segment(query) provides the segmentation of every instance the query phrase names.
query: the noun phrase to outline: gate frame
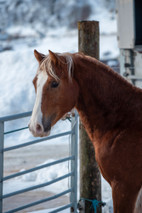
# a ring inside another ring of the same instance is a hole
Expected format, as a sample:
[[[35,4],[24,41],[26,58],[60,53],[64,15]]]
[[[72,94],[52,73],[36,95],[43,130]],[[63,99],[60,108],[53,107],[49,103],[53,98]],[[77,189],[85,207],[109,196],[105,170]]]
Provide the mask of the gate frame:
[[[72,119],[71,130],[69,131],[39,139],[34,140],[24,143],[6,148],[4,148],[4,135],[12,133],[26,129],[28,129],[28,127],[26,127],[6,132],[4,132],[4,126],[5,122],[9,121],[23,118],[31,116],[31,112],[27,112],[25,113],[15,114],[10,116],[0,117],[0,212],[3,212],[3,199],[22,193],[35,189],[46,186],[59,181],[68,177],[72,177],[70,179],[70,188],[60,193],[50,197],[34,202],[30,203],[14,209],[10,210],[4,213],[10,213],[15,212],[37,205],[41,203],[50,201],[68,193],[70,193],[70,203],[64,206],[58,208],[53,211],[49,213],[54,213],[59,212],[65,209],[70,208],[71,213],[72,212],[77,212],[77,184],[78,156],[78,116],[76,111],[75,113],[75,117],[72,117]],[[3,176],[4,154],[4,152],[20,148],[48,140],[55,138],[61,137],[67,135],[71,135],[70,154],[70,156],[50,163],[32,168],[25,171],[20,172],[4,177]],[[11,179],[18,176],[32,172],[49,166],[52,166],[59,163],[65,162],[67,161],[71,161],[71,171],[67,174],[48,182],[34,186],[22,189],[23,190],[16,191],[3,195],[3,182],[6,180]]]

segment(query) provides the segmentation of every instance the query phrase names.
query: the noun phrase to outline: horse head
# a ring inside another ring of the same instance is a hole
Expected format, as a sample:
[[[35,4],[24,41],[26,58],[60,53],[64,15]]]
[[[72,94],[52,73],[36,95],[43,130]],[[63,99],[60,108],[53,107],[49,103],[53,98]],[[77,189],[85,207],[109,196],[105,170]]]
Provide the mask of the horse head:
[[[72,110],[77,102],[78,92],[78,86],[76,82],[72,77],[73,63],[72,56],[68,54],[59,54],[49,51],[49,55],[44,55],[35,50],[34,49],[34,54],[36,58],[39,63],[39,66],[35,77],[33,81],[34,86],[36,94],[36,98],[32,114],[29,125],[30,130],[34,136],[39,137],[48,136],[50,133],[51,127],[68,112]]]

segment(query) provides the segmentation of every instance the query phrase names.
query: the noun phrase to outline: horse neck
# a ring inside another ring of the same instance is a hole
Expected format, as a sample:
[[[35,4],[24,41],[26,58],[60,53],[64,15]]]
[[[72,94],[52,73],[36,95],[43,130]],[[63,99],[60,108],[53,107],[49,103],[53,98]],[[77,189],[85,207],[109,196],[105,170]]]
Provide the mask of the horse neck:
[[[76,56],[74,68],[74,77],[78,84],[79,88],[79,95],[76,107],[80,116],[81,120],[87,131],[92,141],[94,138],[95,132],[102,134],[113,129],[122,128],[126,125],[124,121],[126,117],[130,117],[131,110],[133,112],[131,105],[136,97],[134,94],[135,89],[132,85],[127,82],[110,68],[97,60],[90,57],[82,56]],[[132,109],[128,109],[128,105],[130,108]]]

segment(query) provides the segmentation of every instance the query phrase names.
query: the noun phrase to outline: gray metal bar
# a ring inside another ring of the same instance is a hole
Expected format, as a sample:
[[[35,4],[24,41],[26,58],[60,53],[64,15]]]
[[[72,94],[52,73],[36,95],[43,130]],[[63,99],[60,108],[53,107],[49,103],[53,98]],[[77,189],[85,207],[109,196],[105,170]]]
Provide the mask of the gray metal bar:
[[[75,174],[73,173],[75,172],[71,172],[67,174],[55,179],[45,183],[30,187],[17,191],[7,194],[3,195],[2,198],[3,199],[13,196],[19,194],[30,191],[36,189],[47,186],[62,180]]]
[[[127,79],[138,81],[142,81],[142,77],[137,76],[133,75],[129,75],[128,74]]]
[[[53,211],[49,212],[50,213],[56,213],[64,210],[73,206],[73,203],[71,203],[69,204],[64,206]]]
[[[71,134],[71,131],[67,131],[67,132],[62,133],[51,136],[50,136],[43,138],[28,142],[18,145],[10,147],[4,148],[4,150],[3,148],[4,152],[9,151],[20,148],[35,144],[41,142],[48,140],[49,140],[59,137],[65,136]]]
[[[8,131],[4,133],[4,121],[9,121],[22,118],[27,117],[31,115],[31,112],[25,112],[27,113],[22,113],[15,115],[8,116],[2,117],[0,119],[0,142],[3,141],[0,144],[0,194],[1,198],[0,203],[0,212],[2,212],[2,203],[3,199],[16,195],[40,188],[44,187],[62,180],[66,178],[71,177],[71,189],[69,189],[63,192],[48,198],[28,204],[18,208],[11,210],[5,213],[11,213],[16,212],[29,207],[51,200],[68,193],[71,193],[71,203],[55,210],[50,212],[51,213],[55,213],[71,207],[74,212],[77,212],[77,154],[77,134],[78,130],[77,125],[77,113],[75,118],[71,118],[73,119],[72,126],[72,130],[44,138],[31,141],[18,145],[10,147],[4,148],[4,135],[23,130],[28,128],[29,127],[25,127],[9,131]],[[28,170],[17,173],[4,177],[3,176],[3,152],[4,152],[24,147],[37,143],[63,136],[69,135],[72,134],[72,138],[71,147],[73,155],[50,163],[39,166],[36,167]],[[71,160],[71,172],[67,174],[48,182],[23,189],[3,195],[3,181],[22,175],[50,166],[67,161],[68,161]]]
[[[73,189],[69,189],[65,191],[55,195],[48,198],[43,199],[32,203],[30,203],[26,205],[22,206],[18,208],[13,209],[6,212],[4,213],[12,213],[25,209],[33,206],[38,205],[42,203],[47,202],[60,197],[71,192],[72,190]],[[63,208],[66,209],[64,208],[69,208],[71,205],[72,204],[68,204],[70,205],[69,207],[62,207]],[[61,208],[58,210],[60,211]]]
[[[3,206],[2,208],[3,204],[2,206],[3,201],[2,203],[3,188],[3,180],[2,182],[3,176],[3,153],[4,139],[4,122],[0,122],[0,212],[2,212],[2,211]]]
[[[1,117],[0,116],[0,121],[9,121],[18,119],[26,117],[29,117],[30,116],[32,112],[30,111],[31,112],[27,112],[18,114],[12,115]]]
[[[9,179],[14,178],[18,176],[19,176],[32,172],[37,171],[37,170],[45,168],[51,166],[64,162],[71,160],[74,160],[75,158],[75,156],[69,156],[71,157],[67,157],[53,162],[42,165],[28,170],[17,173],[7,176],[3,178],[3,181],[5,181]]]
[[[78,116],[76,111],[75,113],[75,117],[72,117],[72,126],[71,143],[71,155],[74,155],[75,156],[75,160],[73,161],[72,159],[71,164],[71,171],[75,171],[74,172],[75,175],[71,177],[71,186],[73,187],[73,191],[71,193],[70,198],[70,202],[74,204],[73,205],[72,209],[70,209],[70,212],[77,212],[77,173],[78,161],[77,163],[78,159],[78,142],[77,144],[78,138]]]
[[[28,129],[28,127],[25,127],[21,128],[9,131],[5,132],[4,131],[4,135],[13,133],[23,130]]]

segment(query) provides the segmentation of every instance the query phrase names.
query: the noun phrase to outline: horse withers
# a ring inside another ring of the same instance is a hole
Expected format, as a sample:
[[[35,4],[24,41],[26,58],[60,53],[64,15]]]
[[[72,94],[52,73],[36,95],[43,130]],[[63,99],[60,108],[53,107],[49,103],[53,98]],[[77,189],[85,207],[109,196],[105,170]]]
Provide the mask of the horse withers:
[[[112,188],[112,192],[114,213],[129,213],[138,212],[140,213],[141,198],[137,199],[142,187],[142,90],[133,86],[116,73],[109,67],[97,60],[93,58],[80,53],[71,54],[67,53],[61,54],[49,51],[49,55],[45,55],[40,53],[35,50],[34,52],[35,56],[39,63],[39,67],[36,75],[33,81],[36,93],[36,99],[31,118],[29,128],[33,135],[42,137],[50,134],[51,127],[68,112],[75,108],[77,109],[81,120],[94,146],[96,159],[103,177],[108,181]]]

